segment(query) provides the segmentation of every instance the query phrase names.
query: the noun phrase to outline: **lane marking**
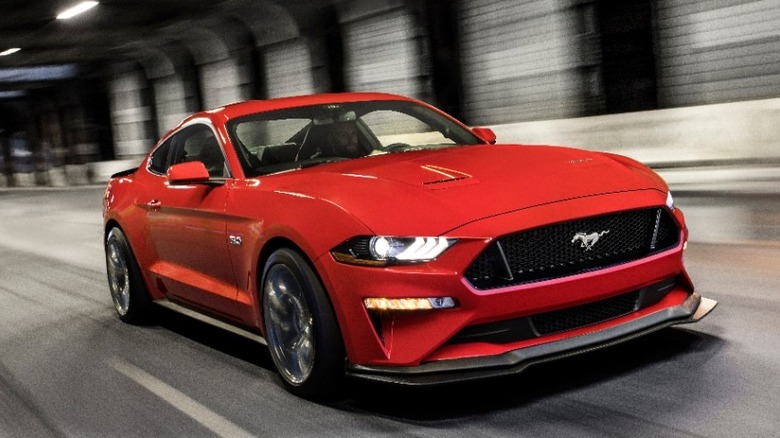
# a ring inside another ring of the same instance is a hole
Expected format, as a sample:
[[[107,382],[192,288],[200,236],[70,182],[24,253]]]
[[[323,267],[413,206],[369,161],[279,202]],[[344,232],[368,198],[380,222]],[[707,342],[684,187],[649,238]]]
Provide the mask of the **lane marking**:
[[[221,437],[251,437],[256,436],[236,425],[217,413],[143,370],[128,363],[117,360],[112,360],[111,365],[114,369],[140,385],[214,433]]]

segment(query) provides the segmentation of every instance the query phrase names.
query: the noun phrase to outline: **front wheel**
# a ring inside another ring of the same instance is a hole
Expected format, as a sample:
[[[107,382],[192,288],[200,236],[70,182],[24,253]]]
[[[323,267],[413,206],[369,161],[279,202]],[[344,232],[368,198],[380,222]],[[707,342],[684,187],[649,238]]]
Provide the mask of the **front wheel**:
[[[151,302],[141,276],[139,268],[125,235],[119,227],[114,227],[108,232],[105,243],[105,249],[107,272],[109,287],[115,310],[122,321],[130,323],[139,323],[144,321],[149,317]]]
[[[271,254],[264,268],[262,284],[262,301],[265,336],[272,359],[287,389],[292,393],[305,398],[314,399],[330,398],[340,391],[344,375],[345,356],[341,334],[329,300],[320,281],[306,260],[298,252],[288,249],[280,249]]]

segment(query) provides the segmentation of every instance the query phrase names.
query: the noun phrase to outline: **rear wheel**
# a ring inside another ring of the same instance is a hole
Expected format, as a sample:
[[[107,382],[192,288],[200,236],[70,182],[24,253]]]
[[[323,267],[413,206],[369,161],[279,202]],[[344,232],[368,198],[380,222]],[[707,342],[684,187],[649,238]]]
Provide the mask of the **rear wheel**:
[[[122,321],[130,323],[137,323],[145,321],[149,317],[151,302],[141,276],[139,268],[125,235],[119,227],[114,227],[108,232],[105,243],[105,249],[107,272],[109,287],[115,310]]]
[[[266,338],[272,359],[287,389],[294,394],[308,399],[320,399],[332,397],[339,392],[344,376],[345,356],[341,334],[329,300],[320,281],[306,260],[298,252],[288,249],[279,249],[272,254],[265,265],[262,284],[262,301]]]

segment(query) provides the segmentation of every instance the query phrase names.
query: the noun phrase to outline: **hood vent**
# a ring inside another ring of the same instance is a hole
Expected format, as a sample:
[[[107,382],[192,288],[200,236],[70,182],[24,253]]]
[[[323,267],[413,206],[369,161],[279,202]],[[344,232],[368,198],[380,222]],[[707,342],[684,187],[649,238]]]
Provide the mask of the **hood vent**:
[[[443,167],[431,165],[424,165],[420,167],[424,170],[434,173],[438,178],[423,182],[423,185],[427,186],[466,180],[472,178],[470,174]]]

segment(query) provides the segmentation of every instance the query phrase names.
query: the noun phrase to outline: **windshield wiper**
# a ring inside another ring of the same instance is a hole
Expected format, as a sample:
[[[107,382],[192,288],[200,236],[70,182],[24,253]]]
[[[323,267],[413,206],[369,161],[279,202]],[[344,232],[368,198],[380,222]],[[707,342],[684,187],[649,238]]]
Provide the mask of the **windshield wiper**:
[[[340,157],[323,157],[319,158],[315,158],[299,161],[297,168],[306,168],[324,164],[342,161],[348,160],[348,158]]]

